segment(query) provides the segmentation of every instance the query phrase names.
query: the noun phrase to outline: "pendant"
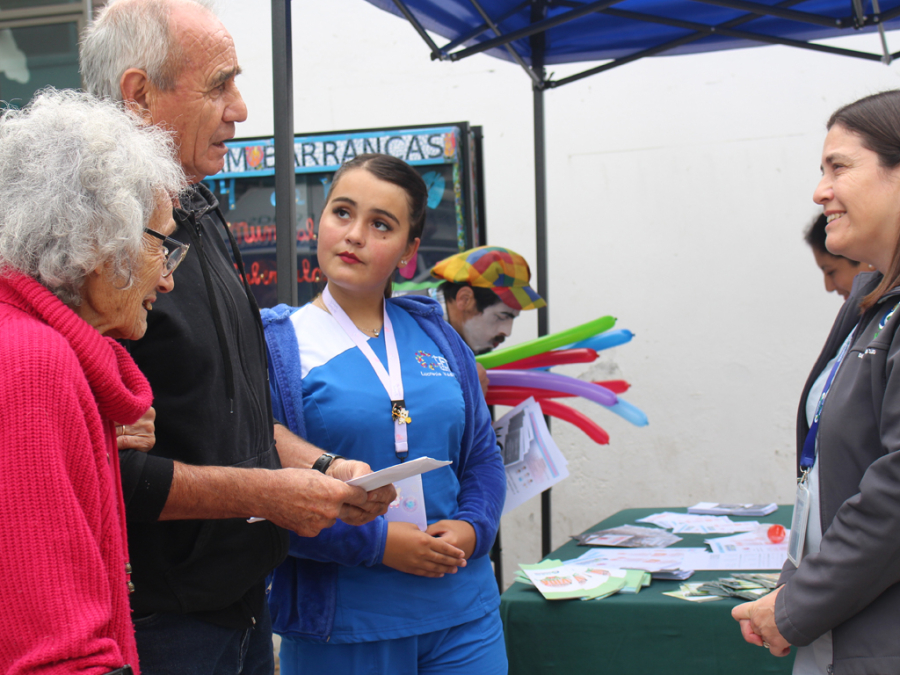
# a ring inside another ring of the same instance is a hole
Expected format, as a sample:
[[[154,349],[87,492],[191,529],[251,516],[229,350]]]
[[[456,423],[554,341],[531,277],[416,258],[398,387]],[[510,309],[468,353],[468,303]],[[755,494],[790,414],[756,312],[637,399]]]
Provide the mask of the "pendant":
[[[375,338],[378,338],[380,334],[380,329],[372,329],[372,332]]]
[[[408,411],[404,406],[404,401],[399,401],[397,402],[393,402],[392,409],[392,419],[403,424],[411,424],[411,419]]]

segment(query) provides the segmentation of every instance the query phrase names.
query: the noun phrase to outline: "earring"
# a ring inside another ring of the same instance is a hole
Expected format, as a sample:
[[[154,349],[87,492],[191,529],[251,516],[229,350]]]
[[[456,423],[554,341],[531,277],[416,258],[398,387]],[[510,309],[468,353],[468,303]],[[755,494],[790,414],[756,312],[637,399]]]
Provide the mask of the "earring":
[[[401,266],[405,266],[407,263],[407,261],[405,260],[401,260],[400,262]]]

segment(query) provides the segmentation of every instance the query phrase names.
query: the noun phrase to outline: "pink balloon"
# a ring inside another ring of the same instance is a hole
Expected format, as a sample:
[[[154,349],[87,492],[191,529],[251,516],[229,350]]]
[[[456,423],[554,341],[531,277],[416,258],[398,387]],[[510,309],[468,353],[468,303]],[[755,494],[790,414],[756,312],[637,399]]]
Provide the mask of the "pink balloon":
[[[567,393],[582,397],[608,407],[615,405],[618,401],[617,395],[603,387],[574,378],[558,374],[540,371],[488,370],[487,374],[491,385],[523,387],[545,389]]]

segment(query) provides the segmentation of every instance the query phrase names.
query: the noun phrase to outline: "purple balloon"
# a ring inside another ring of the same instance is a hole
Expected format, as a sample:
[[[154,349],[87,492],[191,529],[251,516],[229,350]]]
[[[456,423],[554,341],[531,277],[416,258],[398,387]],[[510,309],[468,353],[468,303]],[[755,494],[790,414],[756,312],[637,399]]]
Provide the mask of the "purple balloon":
[[[609,390],[601,386],[589,382],[585,382],[571,377],[553,373],[529,370],[495,370],[491,369],[486,371],[491,385],[537,388],[571,394],[585,398],[607,407],[615,405],[618,401],[617,396]]]

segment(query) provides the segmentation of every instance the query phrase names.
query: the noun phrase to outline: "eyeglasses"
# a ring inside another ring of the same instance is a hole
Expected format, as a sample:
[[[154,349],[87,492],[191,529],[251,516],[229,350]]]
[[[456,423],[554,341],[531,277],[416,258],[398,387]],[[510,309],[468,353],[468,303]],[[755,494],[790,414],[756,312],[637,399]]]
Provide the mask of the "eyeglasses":
[[[162,241],[165,254],[165,266],[162,276],[167,277],[172,274],[184,258],[191,244],[184,244],[144,226],[144,232]]]

